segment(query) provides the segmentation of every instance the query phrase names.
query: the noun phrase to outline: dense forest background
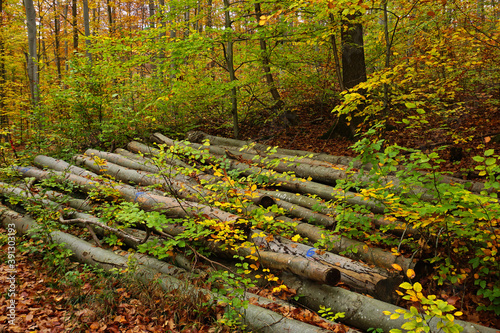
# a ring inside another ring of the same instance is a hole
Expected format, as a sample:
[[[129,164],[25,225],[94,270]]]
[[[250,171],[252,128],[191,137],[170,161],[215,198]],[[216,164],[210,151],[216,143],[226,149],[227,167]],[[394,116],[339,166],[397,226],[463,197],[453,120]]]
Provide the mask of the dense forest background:
[[[498,131],[499,75],[499,43],[498,26],[500,11],[497,1],[268,1],[148,1],[24,1],[1,0],[0,5],[0,103],[2,132],[11,137],[15,145],[29,145],[58,151],[95,146],[118,146],[135,137],[147,137],[153,130],[177,137],[192,129],[203,129],[228,136],[268,139],[279,134],[284,128],[315,119],[331,131],[315,132],[316,137],[331,138],[338,134],[351,138],[357,130],[379,124],[378,134],[396,130],[406,133],[404,144],[418,147],[433,143],[457,144],[488,136],[494,139]]]
[[[385,306],[372,305],[375,320],[396,321],[402,313],[407,324],[387,326],[385,332],[398,333],[400,328],[417,331],[434,316],[448,325],[430,332],[460,333],[456,318],[490,327],[500,328],[499,236],[500,150],[500,0],[380,0],[374,1],[328,0],[80,0],[0,0],[0,161],[2,202],[0,220],[15,235],[12,223],[27,220],[46,234],[38,240],[21,240],[17,257],[20,277],[26,281],[22,286],[24,300],[16,307],[23,318],[13,332],[25,332],[32,322],[56,332],[53,320],[60,320],[59,330],[86,329],[150,326],[150,331],[164,332],[167,324],[172,331],[232,332],[240,324],[225,302],[213,306],[182,294],[166,294],[156,284],[128,282],[116,275],[70,262],[69,248],[40,240],[61,229],[100,244],[88,221],[112,232],[102,237],[107,247],[117,252],[122,247],[120,228],[139,227],[162,236],[163,247],[150,242],[129,247],[164,258],[185,254],[201,272],[210,271],[219,254],[206,249],[205,239],[221,241],[239,251],[258,247],[247,239],[254,230],[285,236],[297,246],[308,244],[319,255],[345,241],[358,243],[337,251],[373,268],[379,264],[356,256],[376,250],[383,254],[381,277],[388,277],[391,289],[372,293],[411,310],[376,312]],[[237,274],[213,270],[210,282],[194,280],[208,290],[221,281],[231,306],[238,309],[247,289],[300,301],[300,292],[287,289],[282,276],[265,275],[266,288],[259,290],[247,276],[260,269],[261,259],[245,252]],[[55,188],[68,194],[60,202],[79,200],[92,203],[83,222],[89,232],[67,227],[76,212],[48,206],[45,196]],[[192,131],[190,138],[210,137],[212,144],[179,142],[192,130],[267,144],[242,148],[217,147],[212,141],[236,142]],[[331,309],[323,297],[311,309],[327,318],[340,319],[346,310]],[[149,186],[155,206],[138,205],[143,191],[114,181],[120,176],[124,182]],[[275,146],[327,153],[338,162],[315,161],[314,155],[298,158],[298,150],[279,150]],[[127,146],[135,168],[152,173],[146,177],[110,151]],[[297,320],[317,324],[318,315],[299,308],[293,311]],[[347,315],[346,322],[365,331],[379,333],[385,330],[375,321],[362,328]],[[270,207],[253,207],[253,199],[263,194],[274,196]],[[185,208],[201,203],[215,218]],[[86,166],[101,176],[72,166],[74,175],[64,160]],[[180,204],[174,218],[157,213],[156,209],[166,211]],[[7,251],[2,251],[0,270],[7,272]],[[7,232],[1,231],[0,246],[9,249]],[[152,148],[139,143],[152,141],[165,144]],[[184,231],[177,234],[167,228],[181,225]],[[151,154],[149,161],[132,153]],[[110,159],[117,159],[126,164],[119,168]],[[174,201],[157,208],[160,199]],[[346,327],[334,326],[335,332],[346,332]],[[7,206],[26,213],[23,218]],[[402,259],[410,265],[390,264]],[[266,325],[270,327],[285,320],[278,319]],[[182,181],[173,180],[173,168]],[[371,304],[368,296],[359,303]]]

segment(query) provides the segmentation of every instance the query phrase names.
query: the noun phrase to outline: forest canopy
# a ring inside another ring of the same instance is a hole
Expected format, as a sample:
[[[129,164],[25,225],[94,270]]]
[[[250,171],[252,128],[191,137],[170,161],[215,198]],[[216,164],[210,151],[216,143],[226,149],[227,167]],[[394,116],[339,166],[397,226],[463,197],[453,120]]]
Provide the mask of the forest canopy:
[[[435,131],[429,142],[469,140],[474,131],[457,131],[464,116],[472,109],[482,109],[487,114],[498,106],[499,7],[497,1],[287,1],[219,1],[215,0],[153,1],[25,1],[25,6],[17,1],[1,0],[0,63],[0,107],[3,132],[11,134],[18,145],[27,142],[42,147],[82,147],[119,145],[134,137],[146,137],[157,129],[174,136],[181,136],[187,131],[208,124],[228,135],[241,136],[241,123],[264,127],[274,119],[288,119],[299,108],[332,110],[332,126],[336,115],[351,127],[348,136],[356,133],[358,125],[383,124],[385,129],[396,125],[403,129],[422,128]]]

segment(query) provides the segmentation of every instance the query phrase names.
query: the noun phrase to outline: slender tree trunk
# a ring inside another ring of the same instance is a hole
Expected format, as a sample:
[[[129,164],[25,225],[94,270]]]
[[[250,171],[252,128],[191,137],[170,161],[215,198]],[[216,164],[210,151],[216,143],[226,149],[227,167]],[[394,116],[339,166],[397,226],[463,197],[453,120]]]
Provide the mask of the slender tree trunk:
[[[213,0],[208,0],[207,2],[207,6],[206,23],[206,27],[211,28],[213,27],[213,13],[212,15],[213,8],[212,10],[213,4]]]
[[[185,25],[186,25],[184,31],[184,37],[187,38],[190,34],[190,27],[189,23],[190,19],[190,7],[188,6],[185,7],[184,17]]]
[[[5,45],[4,38],[3,34],[0,34],[0,125],[2,128],[8,125],[8,118],[4,109],[5,107],[5,97],[6,99],[5,90],[6,80],[5,57]],[[0,0],[0,29],[4,30],[3,29],[3,0]]]
[[[106,0],[107,10],[108,17],[108,21],[109,27],[108,27],[110,35],[114,32],[114,26],[113,13],[111,4],[109,0]]]
[[[83,12],[84,22],[85,34],[86,40],[85,38],[86,50],[86,54],[89,59],[90,63],[92,63],[92,56],[89,49],[90,49],[90,39],[89,39],[91,34],[90,31],[90,22],[89,11],[88,0],[83,0]]]
[[[224,50],[227,69],[229,73],[229,77],[231,85],[236,80],[234,64],[234,42],[231,35],[228,35]],[[231,112],[233,120],[233,134],[235,139],[239,138],[238,108],[237,99],[237,92],[236,88],[233,84],[230,90]],[[225,20],[225,29],[230,32],[232,28],[232,23],[230,13],[230,5],[229,0],[224,0]]]
[[[68,69],[68,62],[67,62],[69,50],[68,44],[68,40],[66,39],[64,42],[64,57],[65,71],[69,70]],[[67,34],[67,19],[66,19],[62,21],[63,23],[63,35],[66,36]],[[69,4],[65,4],[64,7],[64,18],[68,18],[68,14]]]
[[[38,105],[39,97],[39,84],[38,67],[37,44],[36,12],[34,7],[33,0],[24,0],[26,16],[28,35],[29,54],[27,56],[27,61],[28,75],[30,83],[31,98],[32,102],[32,106],[35,107]]]
[[[73,49],[76,51],[78,51],[79,39],[78,33],[77,16],[77,0],[73,0],[72,3],[72,16],[73,36]]]
[[[334,55],[335,67],[337,78],[339,85],[341,91],[345,90],[345,88],[343,83],[341,65],[335,34],[331,34],[330,39],[332,47],[332,51]],[[333,28],[335,24],[335,20],[333,14],[329,14],[330,23],[333,30]]]
[[[60,83],[62,76],[61,68],[60,47],[60,23],[58,9],[58,5],[57,0],[53,0],[54,14],[54,37],[55,41],[54,52],[55,60],[57,71],[58,79]]]
[[[164,75],[163,70],[164,72],[163,65],[165,54],[163,48],[163,43],[165,39],[166,35],[165,6],[165,1],[163,0],[159,0],[159,6],[158,10],[160,15],[160,32],[159,36],[160,44],[159,48],[160,48],[158,56],[158,60],[160,71],[159,75],[158,76],[159,79],[163,79]]]
[[[177,66],[175,62],[176,61],[172,61],[170,67],[171,72],[170,74],[170,78],[172,82],[176,79]],[[173,40],[177,37],[177,31],[171,27],[170,32],[170,39]],[[170,13],[175,12],[176,8],[175,8],[174,4],[171,3],[169,7],[169,11]],[[175,19],[172,20],[174,21],[170,21],[171,25],[172,27],[174,22],[175,24]],[[175,111],[174,110],[174,115],[178,114]]]
[[[277,111],[283,107],[284,103],[281,98],[279,91],[276,87],[274,79],[272,73],[271,74],[270,59],[269,54],[267,48],[267,44],[265,38],[261,37],[260,36],[259,41],[261,53],[261,59],[263,67],[263,70],[265,74],[265,78],[268,86],[269,86],[269,90],[275,102],[273,109],[277,110]],[[262,15],[261,6],[257,1],[254,5],[255,11],[255,15],[258,23]]]
[[[384,0],[383,3],[384,30],[384,34],[386,45],[385,64],[385,68],[388,68],[390,66],[391,44],[389,33],[388,11],[387,7],[388,3],[388,0]],[[384,103],[383,107],[385,115],[388,113],[390,104],[389,95],[389,85],[386,83],[384,83]]]
[[[155,23],[154,19],[155,13],[155,5],[154,0],[149,0],[148,5],[149,10],[149,14],[150,28],[155,28]]]

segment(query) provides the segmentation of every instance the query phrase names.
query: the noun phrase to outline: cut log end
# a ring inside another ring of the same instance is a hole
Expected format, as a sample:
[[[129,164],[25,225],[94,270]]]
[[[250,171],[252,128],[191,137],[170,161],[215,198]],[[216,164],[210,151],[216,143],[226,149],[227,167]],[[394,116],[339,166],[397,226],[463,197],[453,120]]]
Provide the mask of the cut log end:
[[[390,278],[381,280],[376,284],[375,289],[375,296],[376,298],[385,302],[392,303],[394,304],[398,298],[396,291],[401,283],[403,282],[403,276],[396,276]]]
[[[275,200],[269,196],[266,195],[259,198],[259,202],[257,204],[263,207],[263,208],[267,208],[272,206],[272,205],[276,204]]]
[[[329,270],[328,271],[325,275],[325,284],[332,286],[336,286],[340,281],[341,277],[340,271],[337,269],[333,268]]]

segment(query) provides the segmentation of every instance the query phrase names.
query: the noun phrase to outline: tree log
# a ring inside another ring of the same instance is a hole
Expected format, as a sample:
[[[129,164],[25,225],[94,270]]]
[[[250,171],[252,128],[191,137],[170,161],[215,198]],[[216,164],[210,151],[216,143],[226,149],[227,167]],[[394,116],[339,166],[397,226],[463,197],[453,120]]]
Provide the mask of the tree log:
[[[369,200],[365,200],[360,196],[354,193],[341,191],[330,186],[318,183],[295,177],[287,176],[272,170],[253,166],[231,159],[225,159],[226,163],[230,169],[239,170],[244,176],[257,175],[262,175],[270,178],[274,185],[294,192],[315,194],[327,200],[342,201],[355,205],[360,205],[368,207],[372,212],[382,214],[385,209],[382,205]],[[130,142],[128,148],[135,152],[148,153],[154,153],[155,149],[136,142]],[[183,145],[182,143],[172,141],[172,145]],[[223,157],[212,154],[214,158],[225,158]]]
[[[354,290],[358,292],[371,294],[379,299],[392,302],[395,298],[395,291],[400,284],[395,281],[401,281],[402,279],[395,275],[391,276],[386,270],[372,268],[367,265],[339,255],[299,243],[293,242],[284,238],[280,237],[261,236],[260,232],[254,232],[253,241],[259,246],[274,252],[290,254],[296,256],[319,262],[325,265],[334,267],[340,271],[340,281],[344,283]]]
[[[299,302],[311,309],[318,311],[321,305],[331,309],[333,313],[345,312],[345,317],[338,320],[348,325],[351,325],[363,330],[367,330],[370,328],[379,328],[388,333],[391,329],[401,329],[401,326],[407,321],[401,316],[397,319],[390,319],[389,316],[383,314],[383,311],[389,311],[394,314],[396,310],[403,310],[402,308],[337,287],[315,285],[306,280],[302,280],[292,275],[282,274],[283,280],[289,288],[295,289],[299,295],[303,295],[303,297],[299,298]],[[455,322],[464,328],[463,333],[497,333],[496,329],[485,327],[480,325],[462,321],[455,319]],[[442,330],[437,328],[437,324],[440,320],[434,317],[429,323],[430,329],[430,333],[438,333]]]
[[[202,199],[210,196],[215,197],[216,193],[212,193],[201,186],[191,178],[170,170],[172,179],[167,175],[159,175],[139,171],[120,166],[111,162],[116,159],[111,155],[111,160],[104,165],[100,165],[88,157],[80,155],[73,158],[79,163],[83,164],[88,168],[100,174],[107,174],[124,182],[133,183],[140,185],[150,185],[161,184],[165,190],[170,192],[175,195],[188,200],[198,202]],[[268,207],[275,203],[273,199],[267,195],[253,196],[249,195],[242,190],[238,189],[234,189],[235,194],[250,200],[259,205],[263,205]],[[196,177],[199,179],[203,179],[210,183],[217,182],[220,178],[207,174],[197,172]],[[99,153],[99,157],[107,157],[110,155],[106,155]],[[158,169],[161,174],[163,169]]]
[[[267,191],[261,190],[260,193],[268,195],[273,198],[276,199],[277,205],[286,209],[295,209],[291,211],[293,215],[305,219],[313,224],[317,224],[329,227],[334,226],[337,222],[336,217],[338,214],[331,209],[327,209],[325,205],[318,200],[313,198],[284,191]],[[403,234],[409,235],[418,234],[418,232],[404,223],[399,221],[393,221],[386,219],[383,217],[378,217],[373,214],[364,214],[362,217],[368,219],[377,227],[393,225],[389,232],[399,236]],[[296,206],[298,205],[309,209],[308,211]],[[360,217],[360,219],[362,214],[355,214]],[[309,210],[315,210],[313,212]]]
[[[84,241],[74,236],[58,231],[54,231],[49,234],[54,243],[64,244],[64,247],[72,251],[74,258],[83,263],[101,268],[107,271],[117,268],[128,269],[128,262],[127,258],[107,250],[95,247]],[[284,332],[301,333],[305,332],[310,333],[325,333],[330,331],[288,318],[281,315],[249,303],[247,309],[239,308],[235,309],[242,314],[246,323],[250,326],[256,328],[261,328],[266,332],[274,332],[279,333]],[[139,264],[131,273],[139,280],[146,284],[156,283],[166,292],[170,292],[174,290],[179,290],[190,295],[197,298],[201,301],[206,301],[203,299],[215,299],[218,297],[203,289],[195,287],[169,275],[160,272],[156,269],[151,268],[152,263],[149,259],[146,263]],[[24,234],[37,226],[36,222],[28,217],[24,217],[4,207],[0,207],[0,217],[2,224],[7,228],[12,228],[13,224],[18,233]]]
[[[291,163],[280,163],[273,169],[279,172],[293,171],[297,176],[305,178],[310,177],[316,181],[334,184],[337,180],[346,178],[345,166],[338,166],[344,163],[338,163],[334,164],[335,158],[326,158],[332,164],[328,165],[320,164],[311,162],[309,158],[302,158],[297,161],[299,165]],[[479,193],[484,189],[484,184],[480,182],[469,181],[444,175],[441,175],[435,179],[439,182],[451,184],[459,184],[463,185],[465,189],[472,192]],[[297,151],[297,154],[285,154],[265,155],[266,149],[258,151],[259,157],[278,158],[284,160],[296,159],[297,156],[308,156],[307,152]],[[411,195],[421,195],[421,200],[431,201],[436,200],[435,196],[430,193],[430,190],[419,186],[411,186]],[[401,179],[392,174],[388,174],[381,182],[381,186],[392,184],[397,191],[401,193]],[[187,136],[198,139],[192,142],[200,142],[200,138],[209,139],[212,144],[218,145],[227,141],[216,137],[200,134],[196,131],[196,135]],[[365,173],[359,172],[357,177],[362,183],[371,184],[370,177]],[[229,149],[231,153],[237,156],[241,156],[245,159],[250,160],[257,160],[251,155]],[[164,141],[166,137],[156,132],[152,137],[157,141]],[[210,146],[210,151],[214,153],[220,153],[223,148],[215,146]],[[340,160],[346,162],[348,161],[347,166],[351,159],[342,157]],[[352,166],[360,170],[361,166],[359,162]],[[372,168],[370,164],[363,169],[369,170]],[[495,192],[493,188],[488,192]]]
[[[236,215],[225,212],[216,208],[211,207],[193,202],[185,201],[182,202],[176,199],[156,195],[149,192],[138,190],[128,185],[119,185],[118,183],[108,182],[105,184],[112,188],[126,200],[132,202],[137,202],[142,209],[149,210],[156,210],[164,212],[168,215],[178,217],[203,215],[220,220],[224,222],[233,221],[237,219]],[[97,181],[85,178],[72,174],[68,174],[58,171],[47,172],[35,168],[23,167],[15,167],[24,177],[34,177],[39,180],[54,177],[59,181],[67,180],[79,185],[84,191],[88,192],[97,189]]]
[[[188,133],[186,136],[187,141],[200,143],[208,139],[211,144],[220,145],[225,145],[237,147],[252,146],[259,151],[264,152],[274,147],[253,142],[251,141],[246,141],[230,139],[209,135],[200,131],[194,131]],[[345,156],[335,156],[322,153],[315,153],[308,151],[277,148],[276,151],[280,154],[291,156],[308,156],[312,155],[312,158],[334,164],[349,165],[353,158]],[[369,170],[371,166],[365,167]],[[155,136],[161,133],[154,133]],[[360,168],[360,166],[355,166],[356,168]]]
[[[410,268],[414,269],[417,275],[420,273],[420,268],[423,264],[419,262],[418,268],[412,259],[401,256],[395,256],[390,252],[379,248],[371,247],[362,242],[354,240],[338,235],[328,235],[327,231],[307,223],[298,223],[295,230],[303,237],[308,238],[310,242],[314,242],[325,241],[325,235],[328,246],[327,250],[344,255],[352,259],[362,261],[373,265],[391,270],[393,269],[393,264],[396,264],[402,267],[405,271]],[[356,251],[350,251],[350,249],[354,249]]]
[[[211,144],[225,146],[241,147],[253,145],[254,149],[260,152],[264,152],[273,147],[248,141],[230,139],[209,135],[200,131],[187,132],[186,138],[188,141],[193,142],[200,143],[208,139]],[[314,153],[307,151],[276,148],[276,151],[283,156],[287,156],[291,157],[296,156],[310,156],[314,159],[334,164],[339,164],[347,166],[353,161],[353,157],[341,156],[335,156],[322,153]],[[480,182],[462,179],[445,175],[441,175],[437,180],[440,182],[450,184],[462,184],[466,190],[476,193],[480,193],[484,188],[484,183]],[[359,161],[354,161],[353,167],[357,169],[363,169],[367,171],[373,169],[371,164],[362,165]],[[490,189],[489,192],[494,192],[494,189]]]

